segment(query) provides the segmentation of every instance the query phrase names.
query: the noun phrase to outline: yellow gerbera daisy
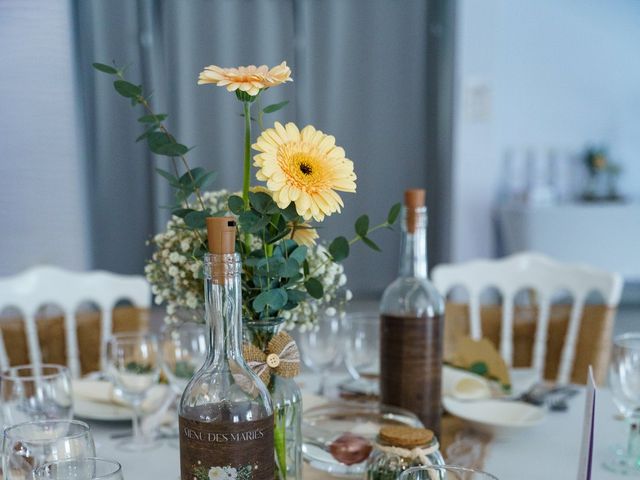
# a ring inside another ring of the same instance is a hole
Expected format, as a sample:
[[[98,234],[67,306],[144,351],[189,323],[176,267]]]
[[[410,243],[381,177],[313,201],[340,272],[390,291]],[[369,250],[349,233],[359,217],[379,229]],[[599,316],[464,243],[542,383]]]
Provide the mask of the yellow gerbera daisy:
[[[243,91],[252,96],[257,95],[261,89],[275,86],[288,81],[292,81],[291,76],[291,71],[286,62],[282,62],[281,64],[270,69],[265,64],[258,67],[254,65],[242,66],[235,68],[224,68],[214,65],[207,66],[199,75],[198,84],[214,84],[218,86],[224,86],[231,92],[238,90]]]
[[[310,226],[307,222],[297,226],[293,232],[286,238],[294,240],[298,243],[297,244],[306,246],[310,247],[316,244],[316,239],[320,238],[316,229],[310,227]]]
[[[273,192],[273,197],[280,208],[286,208],[291,202],[295,202],[297,212],[307,220],[313,218],[317,221],[322,221],[325,216],[341,210],[343,203],[336,191],[356,192],[356,176],[353,169],[353,162],[345,157],[344,149],[335,145],[335,138],[309,125],[300,132],[295,124],[289,123],[284,126],[276,121],[274,128],[264,130],[253,146],[260,153],[254,156],[254,165],[259,168],[255,178],[266,182],[267,188]]]

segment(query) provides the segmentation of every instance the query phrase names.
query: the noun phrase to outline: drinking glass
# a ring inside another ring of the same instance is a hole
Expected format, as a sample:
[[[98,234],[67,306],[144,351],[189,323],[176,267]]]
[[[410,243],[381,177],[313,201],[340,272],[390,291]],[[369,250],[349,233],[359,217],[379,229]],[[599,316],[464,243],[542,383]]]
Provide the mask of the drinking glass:
[[[299,342],[301,357],[305,365],[310,368],[313,372],[320,375],[319,385],[316,393],[324,396],[326,380],[328,374],[328,370],[336,365],[341,358],[343,341],[341,337],[342,335],[341,321],[338,315],[320,315],[317,323],[315,327],[299,334]]]
[[[630,424],[630,432],[626,448],[616,448],[612,457],[605,462],[605,467],[615,472],[623,474],[640,473],[640,333],[627,333],[615,338],[613,342],[612,357],[609,369],[609,387],[613,397],[614,403]]]
[[[169,325],[163,329],[160,341],[160,352],[161,366],[167,377],[170,385],[177,395],[181,395],[192,376],[203,365],[207,351],[207,325],[187,322],[185,323]]]
[[[71,419],[73,415],[72,402],[71,377],[68,368],[60,365],[44,364],[39,366],[35,365],[24,365],[11,367],[0,372],[0,397],[5,427],[30,421],[43,420]]]
[[[152,386],[158,382],[160,370],[158,363],[158,343],[155,335],[141,332],[121,333],[113,335],[107,345],[107,372],[115,386],[122,392],[123,398],[131,404],[133,412],[132,418],[133,430],[133,437],[124,439],[118,446],[123,450],[137,452],[157,447],[157,442],[153,439],[143,435],[139,423],[141,406],[146,394]]]
[[[116,461],[92,457],[91,458],[67,460],[45,464],[37,469],[34,476],[36,480],[124,480],[121,465]]]
[[[444,466],[431,466],[413,467],[406,470],[399,477],[400,480],[498,480],[498,478],[488,473],[463,467],[446,465]]]
[[[43,421],[27,422],[6,428],[3,437],[3,446],[2,467],[5,480],[22,480],[33,477],[34,470],[40,466],[52,462],[70,459],[81,459],[95,456],[95,446],[89,427],[86,423],[75,420],[45,420]]]
[[[342,389],[349,392],[371,395],[379,394],[379,381],[380,321],[378,313],[353,313],[346,316],[344,325],[346,333],[345,365],[353,380],[341,385]]]

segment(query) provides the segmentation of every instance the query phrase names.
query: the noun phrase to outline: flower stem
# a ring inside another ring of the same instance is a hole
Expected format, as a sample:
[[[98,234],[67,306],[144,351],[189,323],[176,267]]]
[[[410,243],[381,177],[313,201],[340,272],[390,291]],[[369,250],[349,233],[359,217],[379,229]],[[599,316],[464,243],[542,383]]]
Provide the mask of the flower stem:
[[[249,200],[250,178],[250,159],[251,137],[250,103],[247,101],[243,101],[243,109],[245,124],[244,149],[244,162],[243,185],[243,198],[245,210],[249,210]]]

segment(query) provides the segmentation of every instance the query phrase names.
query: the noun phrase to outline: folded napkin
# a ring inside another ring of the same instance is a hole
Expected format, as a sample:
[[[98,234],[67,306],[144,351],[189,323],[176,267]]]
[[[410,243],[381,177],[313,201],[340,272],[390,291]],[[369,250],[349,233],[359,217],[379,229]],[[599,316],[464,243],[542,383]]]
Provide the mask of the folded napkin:
[[[79,398],[93,402],[124,406],[130,405],[123,397],[121,392],[113,386],[111,382],[105,380],[85,379],[77,379],[72,381],[72,386],[74,398]],[[167,385],[155,385],[148,391],[142,406],[143,412],[153,412],[161,405],[169,388]]]
[[[444,365],[442,375],[442,396],[450,396],[462,400],[471,400],[486,399],[492,397],[492,390],[489,381],[484,377],[456,368]]]
[[[489,339],[483,338],[479,340],[475,340],[468,337],[461,337],[456,342],[454,354],[445,360],[449,365],[463,369],[482,376],[490,380],[496,381],[508,392],[511,388],[511,381],[508,368],[504,360],[498,351]]]

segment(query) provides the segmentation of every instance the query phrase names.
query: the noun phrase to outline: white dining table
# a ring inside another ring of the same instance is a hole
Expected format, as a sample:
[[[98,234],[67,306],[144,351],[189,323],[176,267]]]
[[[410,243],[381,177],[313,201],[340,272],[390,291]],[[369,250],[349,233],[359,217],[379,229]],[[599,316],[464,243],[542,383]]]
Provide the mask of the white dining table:
[[[558,480],[573,480],[577,477],[585,397],[584,390],[571,400],[568,412],[556,413],[549,412],[542,423],[507,438],[494,438],[490,444],[484,468],[502,480],[539,480],[543,478]],[[154,450],[138,453],[123,452],[116,448],[117,441],[111,438],[112,434],[130,429],[130,425],[126,423],[91,422],[98,456],[116,459],[123,465],[125,480],[174,480],[179,478],[179,451],[173,442],[165,440]],[[626,423],[616,418],[616,410],[610,394],[605,388],[597,391],[593,479],[598,480],[618,480],[622,477],[606,470],[602,465],[609,454],[614,443],[624,443],[628,433]],[[313,478],[323,478],[317,475]]]

